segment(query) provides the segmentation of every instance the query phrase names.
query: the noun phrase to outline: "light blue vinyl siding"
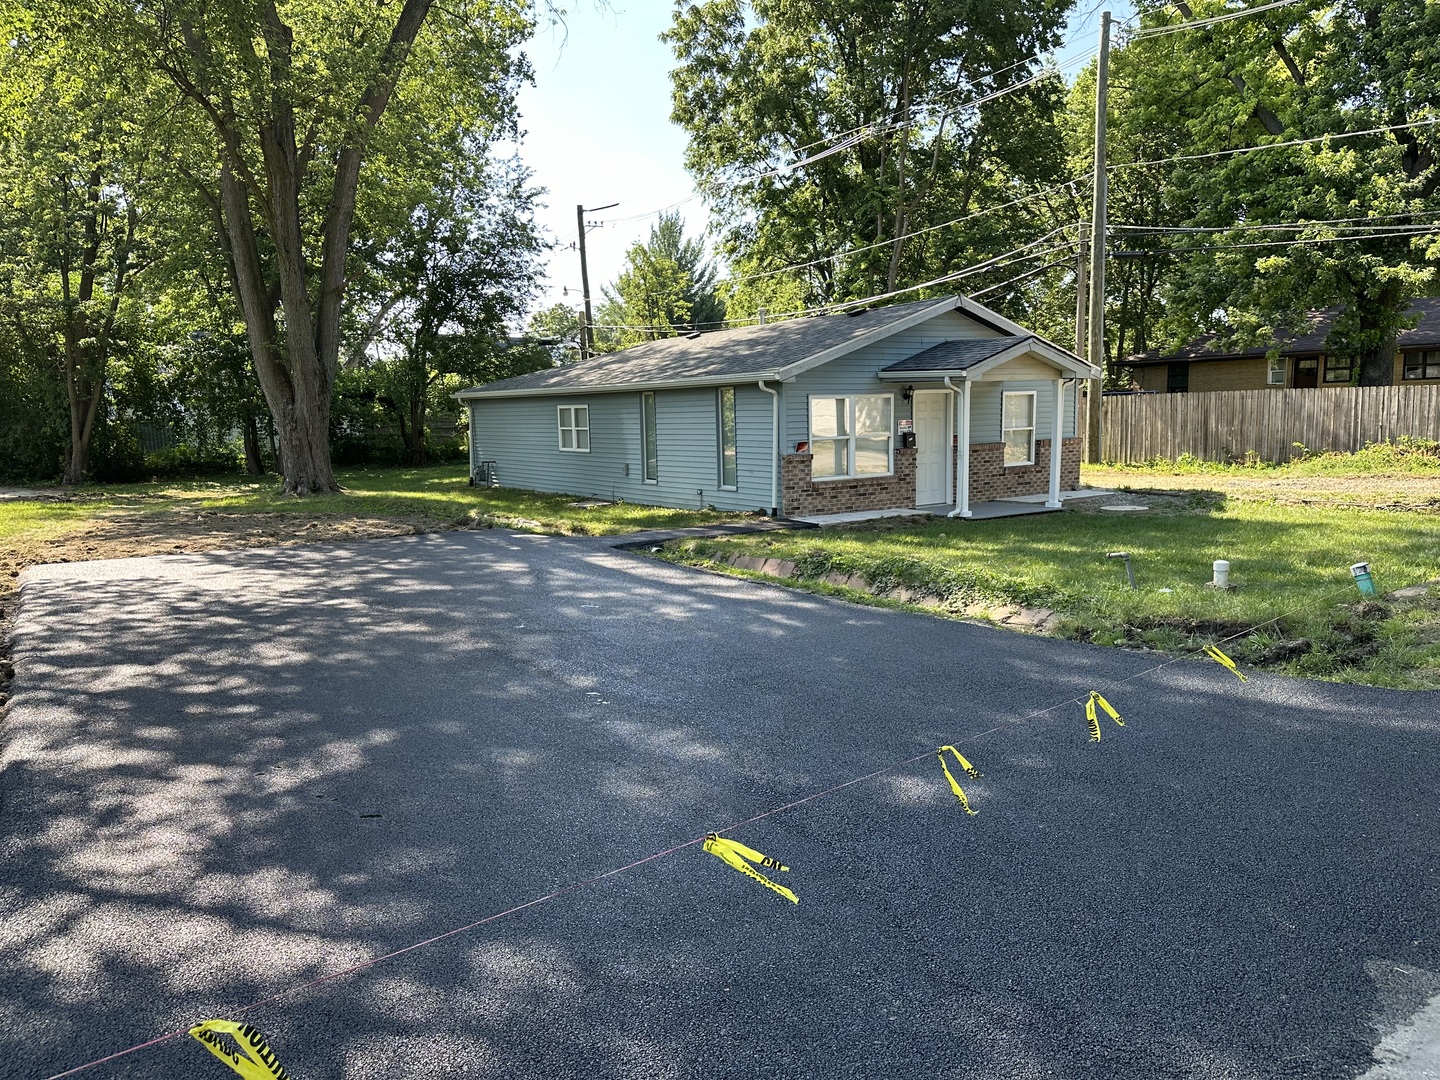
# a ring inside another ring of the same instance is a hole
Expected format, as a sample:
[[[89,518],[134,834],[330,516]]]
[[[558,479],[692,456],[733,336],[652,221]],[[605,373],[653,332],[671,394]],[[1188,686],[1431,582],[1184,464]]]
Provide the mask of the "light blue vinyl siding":
[[[1052,428],[1054,381],[1049,379],[1029,380],[978,381],[971,391],[971,443],[996,443],[1001,441],[1002,421],[1002,396],[1003,392],[1032,391],[1036,393],[1036,439],[1050,439]],[[1075,384],[1068,383],[1064,392],[1065,424],[1064,434],[1066,438],[1075,437]]]
[[[911,406],[901,398],[904,382],[882,381],[875,376],[880,369],[946,340],[997,337],[999,333],[953,311],[805,373],[785,386],[785,431],[783,453],[793,453],[797,442],[809,440],[809,398],[813,395],[849,396],[857,394],[888,393],[895,394],[895,420],[912,418]],[[971,443],[993,443],[1001,440],[1001,393],[1008,390],[1033,390],[1037,392],[1037,439],[1050,438],[1053,384],[1048,368],[1031,359],[1020,358],[992,371],[991,378],[1013,372],[1017,377],[997,381],[977,380],[971,393]],[[1072,382],[1065,387],[1065,437],[1076,436],[1076,389]],[[914,381],[916,389],[945,389],[942,382]]]
[[[485,460],[495,460],[498,480],[503,486],[657,505],[696,508],[712,505],[729,510],[769,509],[771,478],[771,396],[752,385],[736,387],[738,491],[720,490],[717,391],[714,387],[655,391],[655,411],[658,446],[658,483],[644,483],[640,393],[632,392],[480,400],[471,403],[471,473]],[[577,453],[558,450],[556,408],[560,406],[589,405],[591,453]]]
[[[997,337],[998,333],[957,312],[947,312],[937,317],[799,375],[785,386],[785,411],[782,453],[794,453],[797,442],[809,440],[809,398],[814,395],[850,396],[860,394],[893,394],[895,399],[894,420],[911,418],[910,404],[902,400],[901,393],[905,384],[877,379],[876,374],[881,368],[914,355],[926,348],[949,340]],[[916,383],[917,388],[929,388],[931,384]]]

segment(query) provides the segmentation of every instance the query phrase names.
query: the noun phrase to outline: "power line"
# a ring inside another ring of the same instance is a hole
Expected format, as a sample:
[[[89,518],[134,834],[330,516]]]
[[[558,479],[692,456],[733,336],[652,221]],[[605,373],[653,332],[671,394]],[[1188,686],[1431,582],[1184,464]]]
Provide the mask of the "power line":
[[[1051,231],[1025,245],[960,270],[918,284],[855,300],[821,305],[789,312],[767,314],[767,320],[776,321],[810,315],[828,314],[870,304],[939,285],[945,284],[998,268],[1003,260],[1010,259],[1004,266],[1045,256],[1072,247],[1069,243],[1056,244],[1038,251],[1029,250],[1071,227],[1067,224]],[[598,324],[596,328],[626,330],[675,330],[676,326],[669,324]],[[758,322],[758,317],[699,323],[684,323],[680,325],[698,327],[703,326],[730,327],[750,325]]]
[[[970,213],[966,215],[882,241],[819,258],[808,262],[792,264],[752,274],[735,275],[717,280],[715,284],[732,284],[761,279],[790,271],[815,267],[916,237],[1033,201],[1066,188],[1073,188],[1077,181],[1065,181],[1026,196]]]
[[[1191,155],[1183,155],[1146,161],[1110,164],[1107,171],[1217,158],[1274,149],[1306,145],[1335,140],[1380,134],[1388,134],[1416,127],[1428,126],[1440,123],[1440,116],[1398,125],[1392,125],[1352,132],[1332,133],[1314,137]]]
[[[1440,215],[1440,211],[1410,211],[1346,218],[1314,219],[1300,222],[1261,224],[1237,223],[1225,226],[1163,226],[1141,225],[1110,225],[1111,229],[1142,233],[1215,233],[1249,231],[1300,230],[1321,225],[1343,225],[1353,223],[1363,223],[1405,217],[1427,217]],[[1402,229],[1412,227],[1405,225],[1391,226],[1377,226],[1383,229]]]
[[[1017,276],[989,286],[966,295],[971,299],[978,299],[1005,286],[1015,284],[1054,268],[1061,267],[1073,268],[1070,260],[1064,260],[1049,263],[1027,271]]]
[[[1360,240],[1388,238],[1423,237],[1440,235],[1440,230],[1433,224],[1405,232],[1378,232],[1314,238],[1298,237],[1283,240],[1214,245],[1197,245],[1152,249],[1154,254],[1167,254],[1173,252],[1200,252],[1330,243]]]
[[[1224,14],[1173,25],[1144,28],[1132,32],[1129,36],[1132,41],[1161,36],[1183,31],[1208,27],[1220,23],[1291,5],[1302,0],[1275,0],[1272,2],[1243,10],[1229,12]]]

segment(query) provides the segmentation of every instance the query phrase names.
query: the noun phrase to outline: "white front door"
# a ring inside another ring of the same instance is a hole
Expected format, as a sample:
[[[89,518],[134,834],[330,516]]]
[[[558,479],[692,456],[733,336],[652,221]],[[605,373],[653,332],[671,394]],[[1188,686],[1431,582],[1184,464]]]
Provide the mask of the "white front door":
[[[916,391],[913,400],[913,415],[917,449],[916,506],[922,506],[948,503],[947,479],[950,441],[950,426],[949,417],[953,396],[947,391]]]

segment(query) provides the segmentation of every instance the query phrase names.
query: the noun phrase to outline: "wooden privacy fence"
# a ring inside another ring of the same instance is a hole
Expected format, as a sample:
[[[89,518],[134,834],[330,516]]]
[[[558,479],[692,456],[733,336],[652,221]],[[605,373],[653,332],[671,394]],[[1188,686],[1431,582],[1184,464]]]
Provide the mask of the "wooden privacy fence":
[[[1361,450],[1367,443],[1394,440],[1404,436],[1440,440],[1440,384],[1318,389],[1266,389],[1105,397],[1102,409],[1102,460],[1113,462],[1140,462],[1155,458],[1174,459],[1184,454],[1216,462],[1239,460],[1252,453],[1265,462],[1282,463],[1299,454],[1298,443],[1312,452]]]

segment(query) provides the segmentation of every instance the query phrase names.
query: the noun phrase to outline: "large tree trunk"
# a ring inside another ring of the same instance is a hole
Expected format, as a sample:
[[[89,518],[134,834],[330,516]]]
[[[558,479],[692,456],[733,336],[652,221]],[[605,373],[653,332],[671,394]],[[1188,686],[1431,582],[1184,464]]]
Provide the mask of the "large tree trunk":
[[[214,125],[222,147],[221,202],[224,231],[234,269],[233,283],[243,317],[253,366],[272,417],[278,442],[277,459],[285,492],[302,495],[340,490],[331,466],[329,440],[331,396],[338,361],[341,302],[360,171],[368,140],[386,107],[412,45],[434,0],[404,0],[377,70],[361,92],[353,110],[356,123],[337,150],[320,246],[319,269],[307,265],[300,204],[307,162],[297,146],[291,69],[293,36],[272,0],[261,0],[258,31],[265,44],[263,60],[256,49],[245,59],[268,72],[267,112],[253,130],[227,100],[211,98],[204,68],[211,60],[210,43],[199,38],[193,25],[182,26],[182,40],[198,66],[190,72],[161,61],[180,89],[202,107]],[[273,250],[268,261],[275,279],[267,277],[257,241],[255,214],[260,213]],[[242,147],[257,134],[264,177],[248,163]],[[285,337],[278,334],[277,300],[284,313]]]
[[[410,417],[410,425],[408,439],[409,444],[407,449],[408,465],[425,465],[427,458],[425,440],[425,420],[426,404],[423,386],[419,394],[412,395],[409,407]]]
[[[1384,386],[1393,385],[1394,378],[1394,360],[1396,349],[1396,342],[1393,337],[1387,342],[1383,342],[1375,346],[1362,349],[1358,357],[1358,384],[1362,386]]]
[[[242,421],[242,435],[247,474],[257,476],[265,474],[257,421],[247,405]]]

